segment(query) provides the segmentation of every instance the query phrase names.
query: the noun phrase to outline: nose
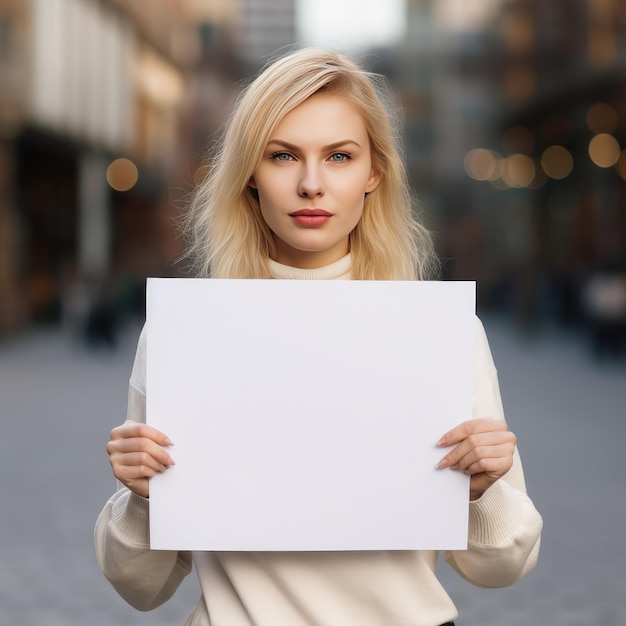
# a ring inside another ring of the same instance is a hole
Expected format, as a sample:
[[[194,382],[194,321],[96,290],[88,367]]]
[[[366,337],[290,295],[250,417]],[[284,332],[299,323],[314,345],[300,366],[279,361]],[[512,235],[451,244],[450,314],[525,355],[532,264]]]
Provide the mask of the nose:
[[[322,195],[324,192],[321,174],[317,166],[313,165],[304,166],[298,186],[298,194],[302,197],[311,198]]]

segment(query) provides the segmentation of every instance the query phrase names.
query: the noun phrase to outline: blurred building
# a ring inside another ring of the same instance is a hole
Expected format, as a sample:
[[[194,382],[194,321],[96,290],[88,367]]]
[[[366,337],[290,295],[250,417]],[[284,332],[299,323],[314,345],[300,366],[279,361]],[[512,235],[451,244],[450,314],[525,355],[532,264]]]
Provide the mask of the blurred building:
[[[491,129],[500,109],[492,72],[491,46],[492,34],[486,26],[488,14],[484,9],[470,21],[465,19],[465,13],[478,14],[469,4],[459,16],[459,3],[449,9],[455,3],[432,0],[406,0],[406,38],[400,45],[391,51],[393,70],[383,72],[389,76],[400,98],[404,113],[404,144],[411,185],[424,209],[424,219],[436,235],[437,249],[444,262],[444,276],[458,279],[478,280],[479,302],[493,280],[493,265],[484,227],[486,210],[489,206],[489,191],[471,184],[463,165],[465,156],[472,148],[483,143],[491,134]]]
[[[236,70],[242,77],[248,77],[281,51],[294,45],[296,41],[296,2],[292,0],[182,0],[200,32],[205,61],[210,56],[217,58],[224,52],[230,61],[227,65],[228,72],[232,75],[234,59],[239,65]]]
[[[584,285],[597,268],[626,268],[626,5],[618,0],[492,0],[480,8],[450,0],[407,0],[407,38],[397,50],[389,51],[388,74],[397,88],[406,113],[405,144],[412,184],[427,209],[448,277],[478,280],[479,304],[514,311],[525,324],[542,317],[576,324],[584,315]]]
[[[204,155],[230,111],[243,79],[253,74],[279,49],[295,42],[295,2],[287,0],[0,0],[0,334],[36,322],[61,319],[66,300],[72,301],[73,292],[113,283],[117,290],[134,285],[138,291],[146,274],[167,273],[182,250],[173,222],[193,185],[204,176]]]
[[[248,67],[253,70],[266,63],[280,50],[292,47],[296,39],[295,16],[295,0],[237,0],[238,14],[235,42],[236,48]]]
[[[500,179],[490,181],[503,189],[501,208],[505,213],[523,213],[525,225],[515,236],[523,239],[526,255],[520,259],[516,307],[524,320],[531,321],[538,316],[548,316],[567,324],[579,323],[585,314],[583,297],[586,283],[596,271],[626,272],[626,5],[619,0],[511,0],[503,5],[491,26],[497,35],[493,53],[498,55],[494,78],[501,86],[501,109],[492,146],[498,153],[497,166],[501,168]],[[513,230],[503,222],[501,231],[512,236]]]
[[[182,248],[172,223],[192,186],[206,175],[205,153],[216,138],[243,84],[274,55],[296,44],[296,2],[285,0],[0,0],[0,333],[33,321],[59,319],[66,294],[80,281],[103,283],[110,277],[141,288],[145,275],[169,273]],[[626,6],[618,0],[486,0],[479,4],[448,0],[406,0],[406,36],[399,46],[366,51],[361,60],[390,79],[404,112],[403,144],[412,186],[425,209],[428,225],[435,231],[446,277],[478,280],[480,304],[515,310],[526,322],[546,314],[567,322],[580,319],[584,284],[597,268],[626,266]]]
[[[231,111],[234,101],[244,84],[248,81],[272,58],[282,49],[293,46],[296,38],[296,27],[295,2],[291,0],[183,0],[197,33],[199,44],[199,52],[192,76],[193,88],[191,121],[193,125],[191,150],[196,159],[201,161]],[[195,177],[196,182],[202,178],[205,167],[201,166]]]
[[[158,0],[0,0],[0,334],[28,323],[59,318],[66,293],[85,281],[91,286],[104,284],[118,267],[138,276],[161,255],[159,232],[164,218],[159,215],[158,202],[164,193],[164,182],[177,167],[185,134],[182,121],[188,108],[188,74],[197,52],[196,31],[181,3]]]

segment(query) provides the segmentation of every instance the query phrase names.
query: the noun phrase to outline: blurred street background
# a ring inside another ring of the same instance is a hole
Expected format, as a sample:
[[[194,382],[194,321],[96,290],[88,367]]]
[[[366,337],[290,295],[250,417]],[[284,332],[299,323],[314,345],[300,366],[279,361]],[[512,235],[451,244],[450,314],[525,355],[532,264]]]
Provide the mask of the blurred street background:
[[[114,487],[104,449],[110,429],[124,419],[126,387],[143,312],[145,276],[186,276],[177,224],[189,195],[211,165],[205,158],[243,85],[276,54],[301,45],[324,45],[343,50],[386,78],[403,112],[401,135],[412,188],[443,261],[443,279],[477,280],[479,312],[484,318],[501,376],[507,416],[519,437],[530,489],[547,523],[540,569],[511,591],[476,591],[452,576],[445,582],[460,606],[463,626],[498,624],[623,624],[626,608],[625,550],[621,535],[626,519],[623,455],[626,413],[626,3],[621,0],[103,0],[0,0],[0,416],[3,428],[0,599],[0,624],[181,624],[198,591],[191,580],[169,606],[148,617],[127,609],[96,570],[90,534],[97,514]]]
[[[98,513],[116,488],[104,449],[110,430],[124,419],[127,381],[140,325],[127,325],[120,334],[120,348],[113,352],[76,346],[59,330],[40,329],[0,346],[0,396],[2,404],[3,450],[0,459],[2,510],[0,517],[0,624],[8,626],[180,626],[199,598],[198,584],[193,573],[166,605],[150,613],[141,613],[127,606],[98,571],[93,544],[93,527]],[[483,317],[499,372],[507,419],[518,438],[529,490],[545,521],[540,565],[525,579],[508,589],[484,590],[467,584],[443,561],[439,566],[440,576],[461,612],[459,626],[623,626],[626,609],[626,544],[623,539],[626,510],[623,452],[626,430],[624,415],[624,369],[613,364],[596,365],[581,339],[554,328],[537,331],[531,339],[506,318]]]

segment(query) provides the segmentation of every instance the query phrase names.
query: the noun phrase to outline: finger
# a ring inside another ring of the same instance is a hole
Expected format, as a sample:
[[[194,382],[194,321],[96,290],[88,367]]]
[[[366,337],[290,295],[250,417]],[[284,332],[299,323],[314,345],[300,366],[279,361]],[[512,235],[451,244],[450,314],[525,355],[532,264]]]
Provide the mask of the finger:
[[[157,474],[162,473],[147,465],[115,465],[113,468],[113,472],[116,478],[124,484],[128,486],[130,483],[153,478]]]
[[[437,445],[440,447],[448,447],[456,444],[466,439],[472,435],[484,432],[489,432],[504,431],[508,430],[508,426],[504,420],[488,418],[476,418],[462,423],[446,433],[442,436]]]
[[[114,476],[125,486],[142,497],[149,497],[149,480],[158,473],[166,471],[169,468],[157,463],[150,457],[143,458],[139,452],[137,455],[118,455],[111,459],[111,463]]]
[[[119,468],[121,472],[126,468],[140,468],[144,473],[139,475],[148,477],[152,477],[155,473],[159,473],[164,471],[170,467],[168,464],[164,464],[155,459],[152,455],[144,452],[136,452],[138,453],[118,454],[111,457],[111,464],[115,470]]]
[[[488,456],[484,455],[478,456],[469,455],[461,461],[455,469],[470,475],[485,473],[501,476],[511,468],[513,460],[513,451],[505,447],[491,449]]]
[[[457,469],[464,469],[471,464],[482,458],[489,458],[513,453],[515,443],[514,438],[511,433],[491,433],[478,435],[474,435],[460,444],[448,454],[450,464]]]
[[[106,450],[110,457],[116,454],[145,453],[151,456],[164,465],[173,465],[175,463],[168,451],[153,441],[144,437],[138,437],[136,438],[127,438],[109,441],[106,446]]]
[[[497,453],[495,449],[499,446],[504,446],[512,452],[515,446],[515,435],[509,431],[501,432],[490,432],[471,435],[460,443],[445,456],[442,459],[437,466],[440,470],[451,466],[455,469],[463,469],[480,457],[489,457]]]
[[[116,478],[126,485],[141,480],[148,480],[157,474],[156,471],[146,466],[116,466],[114,469],[114,474]]]
[[[129,420],[128,419],[125,423],[115,428],[111,432],[111,440],[115,440],[129,438],[146,438],[151,440],[160,445],[168,447],[173,445],[173,442],[162,432],[150,425]]]

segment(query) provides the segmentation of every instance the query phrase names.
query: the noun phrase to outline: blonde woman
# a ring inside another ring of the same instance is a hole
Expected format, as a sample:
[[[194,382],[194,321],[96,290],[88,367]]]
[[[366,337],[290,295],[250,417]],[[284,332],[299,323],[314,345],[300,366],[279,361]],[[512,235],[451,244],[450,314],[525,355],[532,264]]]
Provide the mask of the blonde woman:
[[[286,56],[267,68],[245,91],[236,106],[207,179],[197,191],[189,216],[190,249],[200,276],[235,278],[412,280],[430,278],[436,265],[428,232],[415,220],[395,133],[375,78],[342,55],[324,50],[303,50]],[[107,448],[113,473],[123,486],[108,502],[97,520],[95,535],[98,559],[103,573],[130,604],[143,611],[155,608],[170,598],[194,564],[203,593],[187,620],[186,625],[239,626],[395,626],[435,626],[452,623],[458,612],[436,576],[437,552],[201,553],[150,551],[148,521],[149,478],[173,465],[168,436],[145,424],[145,336],[142,332],[131,377],[127,422],[113,430]],[[514,436],[504,420],[496,373],[483,328],[477,320],[473,419],[442,435],[439,445],[450,449],[438,465],[442,471],[463,471],[470,475],[469,541],[467,550],[446,552],[445,559],[465,578],[480,586],[495,587],[513,584],[536,565],[542,522],[527,494]]]

